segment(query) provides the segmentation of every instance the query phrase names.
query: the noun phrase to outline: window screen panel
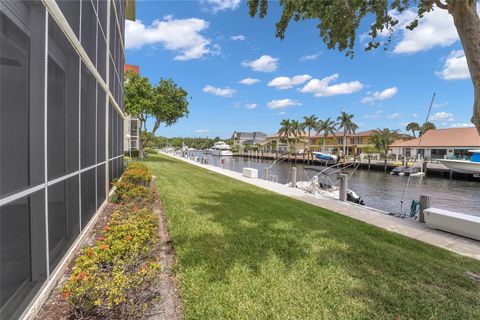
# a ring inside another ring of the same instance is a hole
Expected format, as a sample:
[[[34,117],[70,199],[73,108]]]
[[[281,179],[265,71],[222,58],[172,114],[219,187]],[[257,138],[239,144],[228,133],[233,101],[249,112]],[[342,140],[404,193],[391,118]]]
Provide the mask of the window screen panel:
[[[96,80],[86,66],[82,62],[81,91],[81,158],[82,168],[85,168],[95,164],[96,158],[95,154],[96,150],[96,141],[95,137],[96,133]]]
[[[49,180],[68,174],[78,169],[78,121],[79,95],[78,91],[79,81],[79,57],[54,20],[50,17],[49,22],[49,55],[48,62],[47,123],[48,172]]]
[[[99,29],[97,40],[97,70],[105,82],[106,82],[106,58],[107,60],[106,53],[106,39],[105,39],[103,34],[102,34]]]
[[[97,163],[105,161],[106,155],[105,145],[106,137],[106,131],[105,126],[106,118],[105,120],[106,106],[106,94],[102,87],[98,85],[97,88]]]
[[[105,165],[101,165],[97,167],[97,208],[99,208],[105,200],[106,199],[106,195],[105,182],[106,184],[105,177]]]
[[[96,210],[96,188],[95,171],[95,167],[93,169],[86,171],[81,174],[81,221],[82,229],[86,226],[92,217]]]
[[[42,190],[0,207],[0,312],[0,319],[17,318],[36,293],[46,278],[46,249],[45,238],[44,191]]]
[[[97,20],[95,12],[91,1],[82,1],[81,34],[81,43],[87,54],[95,66],[96,64],[96,46],[97,38],[96,40],[97,28]]]
[[[78,38],[79,38],[80,16],[80,1],[64,0],[56,0],[57,4],[65,17],[67,21],[77,37]]]
[[[79,233],[79,192],[78,175],[55,184],[48,188],[48,211],[49,252],[50,270],[54,269]]]

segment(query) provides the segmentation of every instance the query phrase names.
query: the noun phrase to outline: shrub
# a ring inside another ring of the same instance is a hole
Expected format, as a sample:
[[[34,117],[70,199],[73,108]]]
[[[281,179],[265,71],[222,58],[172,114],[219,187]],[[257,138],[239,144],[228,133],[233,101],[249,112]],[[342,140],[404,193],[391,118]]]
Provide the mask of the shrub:
[[[149,154],[157,154],[159,153],[155,150],[151,148],[148,148],[144,149],[145,152]]]
[[[94,315],[106,318],[129,318],[139,313],[153,296],[149,288],[157,277],[160,269],[160,263],[155,259],[153,250],[159,242],[158,233],[158,216],[149,209],[129,209],[121,208],[112,214],[100,237],[93,246],[84,248],[81,255],[77,259],[72,273],[62,290],[63,295],[74,310],[76,315],[83,317]]]
[[[124,172],[121,180],[135,184],[148,186],[151,181],[152,177],[151,173],[147,166],[139,162],[131,162],[128,166]]]
[[[139,185],[126,181],[122,180],[115,182],[115,190],[113,194],[110,199],[113,203],[126,203],[130,202],[138,205],[142,205],[146,202],[152,201],[152,196],[150,191],[147,187],[143,185]]]
[[[139,151],[137,150],[130,150],[132,151],[127,151],[123,154],[126,156],[131,156],[133,158],[138,158],[139,154]]]

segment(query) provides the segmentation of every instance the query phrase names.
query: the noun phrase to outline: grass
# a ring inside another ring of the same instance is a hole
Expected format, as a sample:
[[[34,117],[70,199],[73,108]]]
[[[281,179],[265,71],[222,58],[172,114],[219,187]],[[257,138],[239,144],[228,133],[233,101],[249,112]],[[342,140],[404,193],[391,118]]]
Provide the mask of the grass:
[[[157,177],[158,191],[163,203],[177,257],[176,275],[179,281],[185,319],[463,319],[480,319],[480,285],[466,275],[466,271],[480,273],[480,262],[377,228],[321,208],[263,190],[252,186],[161,155],[151,155],[146,163]]]

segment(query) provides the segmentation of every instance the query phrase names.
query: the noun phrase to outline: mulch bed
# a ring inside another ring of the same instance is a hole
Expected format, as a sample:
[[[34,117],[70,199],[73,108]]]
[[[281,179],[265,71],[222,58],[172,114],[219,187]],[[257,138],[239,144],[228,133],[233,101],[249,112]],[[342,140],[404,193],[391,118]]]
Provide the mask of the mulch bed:
[[[116,209],[117,205],[113,203],[108,203],[103,209],[94,227],[87,236],[85,241],[77,249],[73,258],[70,262],[65,272],[58,282],[54,289],[50,294],[47,300],[37,315],[35,319],[40,320],[44,320],[71,319],[73,317],[69,306],[62,294],[61,289],[70,276],[76,260],[80,253],[82,248],[86,245],[93,245],[97,239],[101,236],[101,233],[110,216]]]
[[[174,249],[168,233],[166,218],[160,200],[156,191],[155,179],[153,179],[151,186],[155,201],[154,200],[153,209],[158,214],[160,222],[159,226],[160,242],[158,250],[158,257],[162,266],[162,271],[158,280],[151,289],[158,297],[153,300],[150,306],[142,318],[149,319],[173,319],[177,320],[182,319],[181,299],[178,290],[177,282],[172,270],[176,262]],[[60,279],[37,315],[35,319],[40,320],[53,319],[51,320],[68,319],[75,319],[70,307],[62,294],[62,288],[70,276],[76,260],[85,245],[93,245],[100,236],[103,229],[112,213],[116,210],[117,205],[113,203],[108,203],[101,212],[96,224],[87,236],[86,240],[80,245],[62,277]],[[88,319],[98,319],[93,316]]]

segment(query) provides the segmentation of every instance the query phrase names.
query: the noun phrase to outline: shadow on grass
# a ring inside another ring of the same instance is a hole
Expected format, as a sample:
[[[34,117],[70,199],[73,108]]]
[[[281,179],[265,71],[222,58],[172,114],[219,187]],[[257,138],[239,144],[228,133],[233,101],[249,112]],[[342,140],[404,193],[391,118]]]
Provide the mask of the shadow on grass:
[[[447,251],[385,231],[320,208],[278,195],[216,174],[212,174],[176,160],[163,157],[151,157],[146,160],[152,162],[158,172],[161,196],[167,212],[172,238],[177,252],[180,273],[200,267],[207,271],[208,283],[228,282],[229,272],[237,266],[249,269],[252,277],[262,277],[261,270],[273,256],[287,272],[300,266],[304,269],[303,279],[298,279],[321,294],[320,287],[325,284],[315,282],[309,283],[306,278],[323,281],[317,276],[326,270],[338,271],[339,276],[354,280],[355,286],[345,287],[341,280],[331,284],[334,295],[346,295],[348,299],[364,306],[365,312],[360,318],[376,315],[379,319],[401,315],[407,318],[435,318],[466,319],[480,317],[480,287],[465,275],[465,270],[480,272],[480,263],[453,254]],[[279,273],[278,277],[286,276]]]

